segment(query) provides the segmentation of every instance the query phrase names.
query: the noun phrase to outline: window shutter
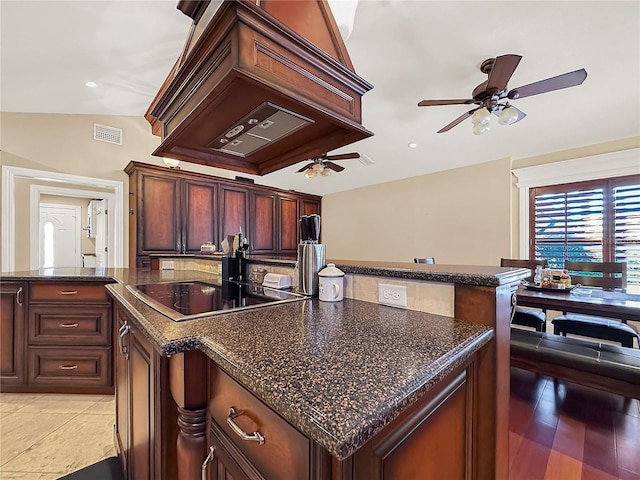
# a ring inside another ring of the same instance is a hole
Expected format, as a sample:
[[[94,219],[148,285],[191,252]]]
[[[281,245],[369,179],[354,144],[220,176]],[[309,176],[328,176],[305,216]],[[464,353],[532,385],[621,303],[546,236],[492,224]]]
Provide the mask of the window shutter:
[[[626,185],[613,188],[614,218],[614,243],[615,245],[614,256],[616,262],[627,262],[627,285],[635,285],[640,286],[640,185]]]

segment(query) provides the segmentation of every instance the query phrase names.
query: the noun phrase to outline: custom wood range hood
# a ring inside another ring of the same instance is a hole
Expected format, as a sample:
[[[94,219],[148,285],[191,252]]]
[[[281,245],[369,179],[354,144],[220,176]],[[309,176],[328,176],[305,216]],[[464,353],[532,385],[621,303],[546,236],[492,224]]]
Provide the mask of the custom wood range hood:
[[[177,8],[195,20],[182,53],[145,115],[155,133],[163,139],[153,154],[250,174],[263,175],[373,135],[361,125],[361,97],[373,87],[355,73],[337,26],[326,0],[257,0],[257,4],[247,0],[228,0],[223,2],[195,1],[180,1]]]

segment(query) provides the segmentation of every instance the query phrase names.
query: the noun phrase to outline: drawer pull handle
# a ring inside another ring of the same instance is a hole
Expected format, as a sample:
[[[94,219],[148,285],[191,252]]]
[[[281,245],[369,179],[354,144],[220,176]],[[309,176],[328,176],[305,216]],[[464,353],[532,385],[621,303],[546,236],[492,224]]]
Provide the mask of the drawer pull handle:
[[[129,358],[129,353],[128,346],[124,344],[124,336],[128,334],[130,327],[126,321],[125,321],[119,329],[118,342],[119,348],[122,355],[127,359]]]
[[[232,429],[242,440],[251,441],[255,441],[262,445],[265,441],[264,437],[258,432],[254,432],[250,434],[243,431],[233,420],[240,415],[232,405],[229,414],[227,418],[227,423]]]
[[[21,287],[17,290],[16,295],[16,301],[17,305],[22,306],[23,304],[22,293],[23,295],[23,287]]]
[[[68,324],[66,323],[60,323],[59,326],[61,328],[75,328],[79,326],[79,324],[77,323]]]
[[[207,480],[207,472],[208,464],[212,462],[214,460],[215,456],[215,447],[211,446],[209,450],[209,452],[202,465],[202,469],[201,478],[203,480]]]
[[[69,365],[71,366],[63,365],[59,365],[58,369],[59,368],[61,370],[74,370],[78,368],[78,365]]]
[[[75,291],[61,291],[60,294],[63,295],[75,295],[79,292]]]

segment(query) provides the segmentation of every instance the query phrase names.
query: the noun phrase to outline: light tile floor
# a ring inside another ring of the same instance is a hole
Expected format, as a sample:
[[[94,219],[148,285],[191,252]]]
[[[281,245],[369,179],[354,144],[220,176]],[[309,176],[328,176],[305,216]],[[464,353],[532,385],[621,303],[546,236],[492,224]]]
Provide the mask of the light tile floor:
[[[115,454],[113,435],[113,427],[115,419],[115,401],[113,396],[90,395],[27,394],[4,393],[0,395],[0,479],[43,480],[53,480]]]

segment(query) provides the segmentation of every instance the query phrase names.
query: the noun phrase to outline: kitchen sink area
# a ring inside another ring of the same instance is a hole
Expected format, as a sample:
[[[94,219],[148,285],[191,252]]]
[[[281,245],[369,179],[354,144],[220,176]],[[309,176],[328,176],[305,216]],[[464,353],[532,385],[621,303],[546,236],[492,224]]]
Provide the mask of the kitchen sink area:
[[[182,321],[266,306],[303,300],[308,297],[290,291],[266,287],[259,284],[244,283],[230,280],[223,280],[218,283],[201,280],[195,281],[183,281],[130,285],[126,287],[131,293],[148,305],[164,315],[175,321]]]

